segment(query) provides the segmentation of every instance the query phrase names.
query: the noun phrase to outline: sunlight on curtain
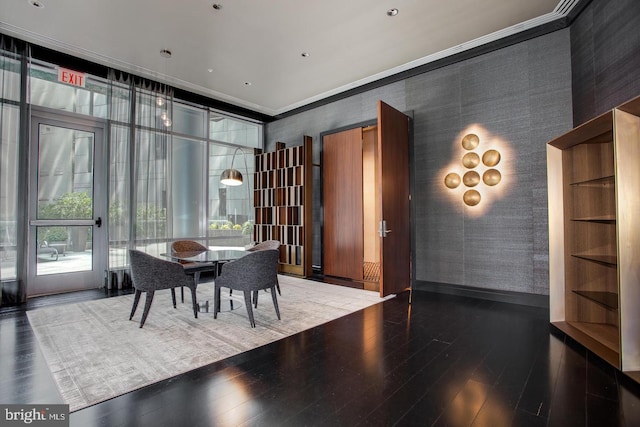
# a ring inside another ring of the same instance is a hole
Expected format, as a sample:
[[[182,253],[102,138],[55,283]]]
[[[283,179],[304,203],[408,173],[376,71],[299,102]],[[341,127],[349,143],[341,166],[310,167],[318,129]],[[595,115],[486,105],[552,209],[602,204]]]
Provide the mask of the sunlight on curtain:
[[[20,96],[21,66],[20,57],[14,44],[10,42],[0,35],[0,281],[15,280],[17,276],[16,262],[17,238],[18,203],[18,156],[20,121],[20,110],[19,106]]]
[[[130,188],[131,164],[130,118],[131,114],[131,97],[132,87],[129,77],[111,69],[109,76],[109,97],[110,101],[109,116],[109,127],[108,202],[109,220],[108,225],[109,237],[108,262],[110,271],[116,275],[116,280],[109,276],[109,288],[117,286],[122,287],[124,279],[124,270],[128,265],[128,250],[130,246],[131,228],[131,192]]]
[[[136,248],[156,256],[166,251],[166,243],[171,234],[171,224],[167,216],[170,196],[168,189],[170,184],[169,171],[171,136],[169,132],[171,128],[172,90],[165,85],[144,81],[135,81],[128,75],[111,70],[109,78],[111,89],[109,155],[109,269],[117,275],[119,287],[122,283],[122,270],[128,266],[128,249]],[[135,130],[132,142],[132,126]],[[134,112],[136,120],[131,120]]]
[[[195,240],[209,247],[244,247],[253,239],[253,208],[252,204],[254,160],[252,145],[259,144],[247,137],[248,133],[255,134],[252,138],[261,141],[260,127],[254,123],[246,126],[242,142],[249,146],[233,145],[207,140],[211,112],[205,107],[174,100],[171,88],[112,70],[110,74],[109,150],[109,251],[110,287],[121,287],[129,264],[127,250],[135,248],[155,256],[169,251],[170,242],[177,239]],[[233,155],[237,153],[235,166],[246,176],[243,186],[229,187],[220,184],[220,173],[231,166]],[[241,128],[228,125],[225,132],[235,132],[234,136],[218,131],[217,136],[238,140]]]
[[[167,251],[166,242],[172,234],[169,207],[170,192],[169,171],[171,143],[171,136],[169,132],[171,125],[172,90],[165,85],[149,82],[145,82],[136,87],[136,111],[135,122],[136,126],[134,150],[134,188],[136,215],[133,236],[136,248],[155,256]]]

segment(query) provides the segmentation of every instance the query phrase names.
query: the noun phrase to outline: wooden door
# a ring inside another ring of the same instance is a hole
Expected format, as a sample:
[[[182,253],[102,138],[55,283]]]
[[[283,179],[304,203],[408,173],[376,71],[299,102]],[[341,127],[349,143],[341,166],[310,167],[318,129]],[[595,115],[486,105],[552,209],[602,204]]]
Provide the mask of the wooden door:
[[[363,277],[364,246],[362,213],[363,209],[362,160],[362,128],[357,128],[323,136],[323,155],[322,159],[323,175],[323,191],[324,219],[323,242],[323,269],[325,275],[341,277],[362,281]]]
[[[381,216],[386,225],[387,232],[385,237],[381,237],[381,249],[380,296],[399,293],[410,288],[411,274],[410,194],[409,159],[409,117],[378,100],[378,146],[379,154],[378,158],[380,178],[380,189]]]

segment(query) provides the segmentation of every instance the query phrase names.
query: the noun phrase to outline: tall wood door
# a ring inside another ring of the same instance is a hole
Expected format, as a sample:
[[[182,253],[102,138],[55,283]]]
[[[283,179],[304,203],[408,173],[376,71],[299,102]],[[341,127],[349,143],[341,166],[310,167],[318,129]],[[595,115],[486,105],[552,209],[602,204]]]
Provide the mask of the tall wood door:
[[[380,295],[384,296],[402,292],[410,288],[411,274],[410,194],[409,157],[409,117],[378,100],[378,173],[380,173],[380,197],[382,222],[380,230],[381,250]]]
[[[323,136],[323,154],[322,158],[323,180],[324,229],[323,234],[323,266],[324,274],[332,276],[348,278],[354,280],[363,280],[364,241],[363,232],[363,219],[362,136],[362,128],[356,128],[345,131]]]

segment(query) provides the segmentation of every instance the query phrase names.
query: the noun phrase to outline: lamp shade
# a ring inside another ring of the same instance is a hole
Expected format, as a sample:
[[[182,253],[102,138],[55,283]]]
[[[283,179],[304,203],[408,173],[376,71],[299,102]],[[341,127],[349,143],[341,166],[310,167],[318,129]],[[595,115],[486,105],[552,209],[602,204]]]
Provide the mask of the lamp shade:
[[[242,174],[238,170],[234,169],[227,169],[222,172],[220,179],[220,183],[230,186],[237,186],[242,185],[243,181]]]

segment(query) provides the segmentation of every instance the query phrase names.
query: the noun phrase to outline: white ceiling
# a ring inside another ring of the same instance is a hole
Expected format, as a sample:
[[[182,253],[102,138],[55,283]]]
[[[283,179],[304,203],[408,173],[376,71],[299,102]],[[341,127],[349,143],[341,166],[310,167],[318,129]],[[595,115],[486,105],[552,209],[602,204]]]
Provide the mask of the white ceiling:
[[[180,88],[269,115],[277,115],[358,86],[509,35],[561,18],[574,6],[577,0],[364,0],[220,0],[221,10],[214,10],[212,1],[196,0],[38,0],[44,7],[33,7],[33,0],[1,0],[0,5],[0,32],[52,49],[149,78],[163,81]],[[169,60],[159,56],[162,49],[169,49],[173,55]],[[396,17],[389,17],[386,12],[393,7],[400,10]],[[300,55],[304,52],[311,54],[306,59]]]

